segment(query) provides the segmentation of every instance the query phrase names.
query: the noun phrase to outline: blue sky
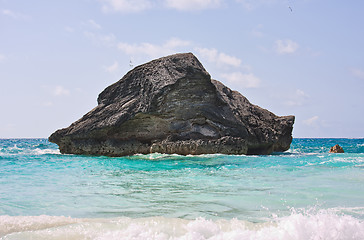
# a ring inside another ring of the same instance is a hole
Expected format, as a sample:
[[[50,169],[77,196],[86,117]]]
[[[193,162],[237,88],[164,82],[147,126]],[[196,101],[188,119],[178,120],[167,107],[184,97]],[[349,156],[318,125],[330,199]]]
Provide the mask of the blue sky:
[[[57,129],[66,127],[96,106],[97,96],[104,88],[120,79],[130,69],[130,60],[134,66],[159,57],[179,52],[193,52],[213,77],[246,96],[251,102],[269,110],[278,115],[296,115],[293,137],[364,137],[364,26],[364,1],[358,0],[345,1],[331,0],[136,0],[68,0],[58,1],[36,0],[0,0],[0,104],[1,109],[0,128],[0,138],[37,137],[47,137]]]

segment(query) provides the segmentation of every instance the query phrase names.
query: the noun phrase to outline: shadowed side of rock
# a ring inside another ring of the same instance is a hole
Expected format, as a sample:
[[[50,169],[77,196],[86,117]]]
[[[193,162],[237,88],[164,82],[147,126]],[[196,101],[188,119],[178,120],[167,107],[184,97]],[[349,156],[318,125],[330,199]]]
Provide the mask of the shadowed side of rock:
[[[221,98],[228,104],[228,108],[234,115],[239,127],[245,127],[247,133],[244,132],[244,139],[246,139],[248,146],[248,150],[247,154],[269,154],[273,152],[282,152],[288,150],[292,141],[292,133],[295,116],[285,116],[279,117],[269,111],[258,106],[250,103],[247,98],[246,98],[237,91],[233,91],[218,81],[212,80],[216,87]]]
[[[184,154],[201,154],[212,153],[235,154],[268,154],[274,151],[284,151],[288,149],[292,140],[291,135],[295,116],[278,117],[269,111],[252,104],[238,92],[232,91],[221,83],[215,80],[211,80],[210,75],[192,53],[173,55],[158,59],[139,66],[127,73],[122,79],[105,89],[98,97],[98,106],[85,115],[69,127],[57,131],[50,136],[49,140],[58,144],[61,152],[77,154],[117,156],[130,155],[138,153],[144,154],[154,152]]]

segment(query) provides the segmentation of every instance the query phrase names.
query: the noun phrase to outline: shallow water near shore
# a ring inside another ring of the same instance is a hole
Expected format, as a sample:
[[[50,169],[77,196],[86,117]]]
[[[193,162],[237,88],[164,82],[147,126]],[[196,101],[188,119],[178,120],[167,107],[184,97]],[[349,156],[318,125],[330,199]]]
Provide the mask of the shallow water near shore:
[[[44,139],[0,139],[0,236],[4,239],[65,239],[120,239],[310,239],[364,239],[364,139],[294,139],[289,151],[266,156],[232,156],[217,154],[193,156],[186,156],[159,154],[139,155],[118,158],[65,155],[59,153],[57,146]],[[330,147],[339,143],[346,151],[342,154],[328,154]]]

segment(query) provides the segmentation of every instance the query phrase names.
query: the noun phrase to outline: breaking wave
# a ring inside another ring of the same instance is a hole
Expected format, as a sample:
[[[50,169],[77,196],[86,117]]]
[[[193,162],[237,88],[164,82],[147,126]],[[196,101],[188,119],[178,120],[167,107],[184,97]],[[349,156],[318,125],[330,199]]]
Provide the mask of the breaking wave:
[[[21,139],[0,139],[0,156],[4,156],[8,155],[12,156],[17,155],[35,155],[56,154],[60,154],[60,152],[57,146],[56,145],[49,142],[45,139],[25,139],[27,140]]]
[[[291,215],[284,217],[276,218],[269,222],[261,223],[254,223],[242,220],[235,219],[229,220],[208,220],[204,218],[198,218],[194,220],[188,220],[184,219],[159,217],[139,218],[77,218],[50,216],[0,216],[0,239],[106,239],[198,239],[260,239],[264,240],[277,239],[364,239],[364,222],[354,217],[339,213],[335,210],[330,210],[320,210],[315,213],[308,213],[292,211]]]

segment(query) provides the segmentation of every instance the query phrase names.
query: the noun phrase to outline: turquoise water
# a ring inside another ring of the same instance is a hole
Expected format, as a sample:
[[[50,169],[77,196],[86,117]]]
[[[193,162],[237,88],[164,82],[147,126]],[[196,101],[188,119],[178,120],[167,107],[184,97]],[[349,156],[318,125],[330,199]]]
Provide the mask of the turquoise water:
[[[118,158],[65,155],[59,154],[57,145],[50,143],[45,139],[0,139],[0,237],[7,239],[62,239],[65,235],[70,239],[272,239],[318,239],[364,239],[364,139],[294,139],[288,152],[264,156],[244,156],[212,155],[186,156],[159,154],[139,155]],[[345,149],[345,154],[329,154],[329,148],[338,143]]]

